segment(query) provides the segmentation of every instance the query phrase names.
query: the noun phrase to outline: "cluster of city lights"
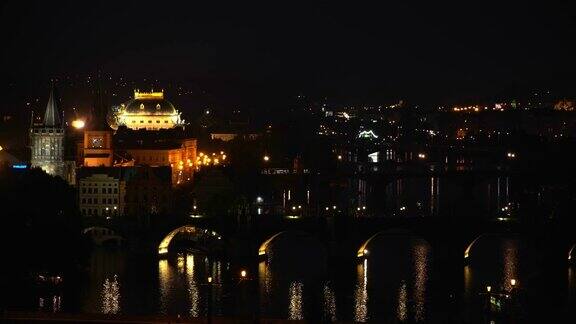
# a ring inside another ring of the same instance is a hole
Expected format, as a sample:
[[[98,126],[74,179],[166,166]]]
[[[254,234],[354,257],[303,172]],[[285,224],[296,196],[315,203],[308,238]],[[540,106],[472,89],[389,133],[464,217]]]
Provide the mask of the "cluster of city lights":
[[[217,153],[206,154],[202,152],[199,153],[196,159],[196,165],[198,169],[202,166],[216,166],[221,164],[225,162],[227,158],[227,156],[224,151],[221,151]]]
[[[507,104],[505,103],[497,103],[492,106],[492,107],[476,105],[458,107],[458,106],[452,108],[451,111],[455,112],[470,113],[474,113],[491,110],[492,111],[505,111]],[[439,109],[442,110],[443,106]]]
[[[81,119],[76,119],[71,122],[72,127],[76,129],[83,129],[85,126],[85,121]]]

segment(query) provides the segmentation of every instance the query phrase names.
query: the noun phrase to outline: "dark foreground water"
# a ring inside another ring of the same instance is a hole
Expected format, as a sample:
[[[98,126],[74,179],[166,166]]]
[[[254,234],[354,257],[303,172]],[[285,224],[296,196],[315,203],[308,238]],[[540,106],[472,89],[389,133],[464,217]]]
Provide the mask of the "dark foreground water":
[[[305,319],[313,322],[330,321],[385,322],[445,322],[449,320],[460,322],[509,322],[516,318],[523,322],[536,316],[573,320],[576,307],[576,269],[551,266],[549,270],[543,269],[529,244],[516,237],[486,236],[479,239],[470,252],[470,262],[454,275],[446,273],[462,262],[454,260],[454,264],[440,264],[435,260],[434,251],[425,241],[408,235],[392,234],[378,236],[368,245],[369,257],[351,261],[330,260],[321,256],[321,252],[309,248],[309,242],[286,239],[284,243],[272,247],[267,260],[253,265],[214,259],[203,255],[180,253],[160,260],[155,256],[132,255],[125,251],[97,250],[93,253],[90,270],[75,288],[64,292],[34,291],[29,293],[19,307],[31,310],[138,315],[178,314],[184,317],[203,317],[210,313],[220,316],[250,316],[257,313],[266,318]],[[308,248],[309,254],[299,256],[293,252]],[[246,279],[240,276],[240,269],[248,269]],[[489,285],[492,293],[503,294],[491,296],[485,295]],[[551,273],[550,278],[542,279],[545,273]],[[488,315],[487,306],[492,308],[492,315]]]

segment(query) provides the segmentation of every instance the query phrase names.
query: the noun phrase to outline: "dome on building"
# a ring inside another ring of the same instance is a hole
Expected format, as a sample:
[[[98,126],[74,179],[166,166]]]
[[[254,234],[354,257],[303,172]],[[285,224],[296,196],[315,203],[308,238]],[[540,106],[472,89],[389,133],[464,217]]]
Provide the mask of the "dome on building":
[[[135,91],[134,95],[134,99],[129,101],[126,103],[121,105],[121,109],[125,112],[129,114],[156,115],[169,115],[177,113],[175,108],[172,103],[164,99],[163,92],[159,92],[143,93]]]
[[[170,129],[184,124],[184,120],[181,120],[180,113],[169,101],[164,99],[164,92],[144,92],[134,91],[134,99],[122,104],[114,112],[113,123],[116,129],[119,126],[125,126],[131,129],[144,129],[149,130]]]

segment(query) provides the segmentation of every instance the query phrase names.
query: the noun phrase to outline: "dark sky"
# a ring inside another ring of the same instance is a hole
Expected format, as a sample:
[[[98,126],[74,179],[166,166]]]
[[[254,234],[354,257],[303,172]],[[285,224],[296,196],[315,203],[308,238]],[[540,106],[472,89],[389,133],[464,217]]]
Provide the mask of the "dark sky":
[[[372,6],[328,3],[317,5],[269,1],[264,4],[244,0],[233,5],[218,1],[208,6],[197,1],[29,1],[19,0],[0,3],[1,67],[0,82],[14,84],[17,90],[28,93],[39,87],[46,87],[51,77],[84,76],[92,74],[99,67],[106,73],[132,80],[159,79],[159,83],[178,82],[194,85],[227,102],[246,104],[279,101],[300,93],[315,97],[327,96],[333,99],[361,103],[402,99],[424,103],[481,98],[514,89],[552,89],[566,95],[576,95],[576,12],[569,2],[559,5],[543,1],[537,5],[526,2],[516,4],[462,1],[450,4],[436,1],[423,5],[413,1],[379,1],[388,5]]]

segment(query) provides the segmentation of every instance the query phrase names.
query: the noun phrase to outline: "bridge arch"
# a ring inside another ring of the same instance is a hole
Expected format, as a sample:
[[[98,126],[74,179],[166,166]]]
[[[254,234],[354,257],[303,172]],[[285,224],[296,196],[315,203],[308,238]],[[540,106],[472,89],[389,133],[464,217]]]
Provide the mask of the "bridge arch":
[[[190,225],[185,225],[171,231],[163,238],[158,247],[158,252],[161,256],[168,253],[168,248],[173,239],[179,234],[186,234],[194,241],[199,242],[214,241],[218,241],[222,239],[222,236],[214,231],[210,231],[206,229],[200,228]]]
[[[83,235],[89,236],[92,241],[97,244],[100,245],[107,241],[115,241],[119,243],[125,239],[119,235],[113,230],[108,228],[96,226],[85,228],[82,232]]]
[[[357,252],[357,256],[358,258],[367,257],[370,253],[369,249],[368,248],[369,244],[377,237],[382,235],[399,234],[414,236],[415,237],[423,240],[428,244],[429,244],[425,239],[417,235],[410,231],[401,229],[390,229],[388,230],[380,231],[376,233],[367,239],[360,247]]]
[[[473,247],[476,243],[478,241],[482,238],[488,236],[488,234],[484,233],[479,235],[472,241],[472,242],[468,244],[464,252],[464,259],[467,260],[469,259],[470,253]]]
[[[312,236],[308,233],[301,231],[297,231],[285,230],[287,231],[282,231],[275,234],[270,237],[263,242],[260,246],[258,250],[258,255],[261,257],[265,257],[268,252],[268,248],[271,244],[274,241],[280,237],[286,235],[293,234],[297,235],[301,237],[310,237]]]
[[[576,244],[575,242],[570,248],[568,252],[568,260],[569,262],[573,262],[576,258],[574,255],[573,257],[573,253],[576,252]]]
[[[507,232],[506,233],[500,232],[494,232],[490,233],[483,233],[479,235],[473,240],[469,243],[464,251],[464,260],[467,261],[469,260],[471,253],[472,250],[477,243],[482,239],[489,237],[511,238],[512,238],[518,235],[517,233],[513,233]]]

